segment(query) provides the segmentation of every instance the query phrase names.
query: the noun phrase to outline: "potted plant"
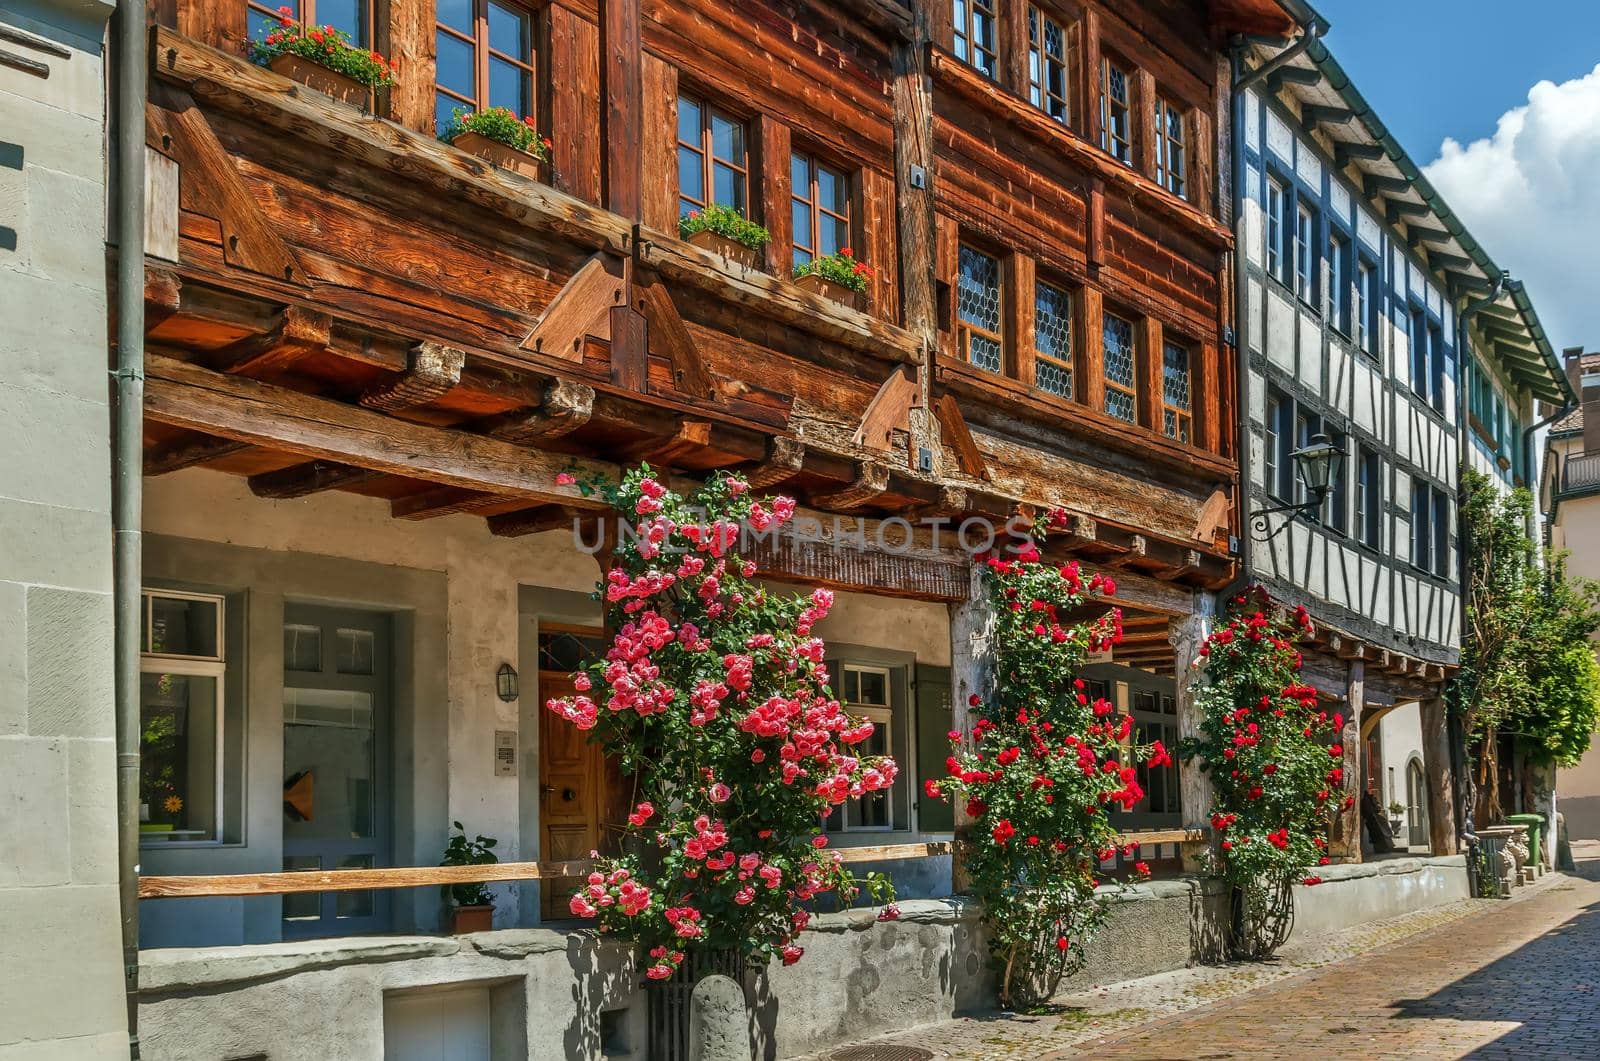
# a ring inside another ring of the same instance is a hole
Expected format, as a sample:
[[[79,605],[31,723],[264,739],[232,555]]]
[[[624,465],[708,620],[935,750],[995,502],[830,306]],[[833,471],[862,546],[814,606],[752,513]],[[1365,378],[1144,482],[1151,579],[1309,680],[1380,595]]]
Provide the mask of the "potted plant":
[[[346,33],[331,26],[308,28],[294,18],[292,9],[285,6],[278,9],[280,26],[252,44],[252,60],[259,64],[336,99],[370,109],[373,89],[392,86],[395,82],[393,65],[379,53],[355,46]]]
[[[795,266],[792,274],[798,286],[814,293],[859,309],[868,283],[876,273],[872,267],[854,257],[851,249],[847,247],[835,252]]]
[[[441,133],[441,138],[464,151],[484,159],[497,166],[548,183],[551,141],[539,134],[532,116],[520,117],[506,107],[491,107],[481,111],[469,111],[464,108],[455,108],[450,125]]]
[[[713,204],[696,210],[692,210],[679,221],[679,235],[696,246],[713,251],[747,268],[756,269],[761,268],[761,251],[771,238],[767,229],[750,220],[742,213],[729,207]]]
[[[487,884],[482,882],[442,885],[441,892],[453,905],[453,934],[487,931],[492,927],[493,896]],[[474,839],[467,839],[461,821],[451,823],[457,832],[450,839],[440,866],[467,866],[497,864],[498,860],[492,849],[499,843],[496,839],[479,835]]]
[[[1405,825],[1405,819],[1406,807],[1398,801],[1394,801],[1387,807],[1393,836],[1398,837]]]

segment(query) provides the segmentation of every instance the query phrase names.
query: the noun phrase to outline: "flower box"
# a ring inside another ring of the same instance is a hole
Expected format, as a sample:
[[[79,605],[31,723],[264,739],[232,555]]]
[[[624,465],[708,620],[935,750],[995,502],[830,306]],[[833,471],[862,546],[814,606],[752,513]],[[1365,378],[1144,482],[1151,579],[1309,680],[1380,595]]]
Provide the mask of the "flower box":
[[[748,269],[762,269],[761,251],[709,230],[700,230],[689,235],[686,240],[693,245],[720,254],[729,260]]]
[[[805,290],[853,308],[861,309],[862,295],[843,284],[816,273],[809,273],[795,279],[796,285]]]
[[[498,167],[544,183],[549,183],[549,164],[530,152],[522,151],[475,132],[462,131],[449,142],[454,146],[468,153],[483,159]]]
[[[372,89],[343,74],[294,54],[286,52],[273,57],[268,64],[269,69],[342,102],[350,103],[368,111],[372,110]]]

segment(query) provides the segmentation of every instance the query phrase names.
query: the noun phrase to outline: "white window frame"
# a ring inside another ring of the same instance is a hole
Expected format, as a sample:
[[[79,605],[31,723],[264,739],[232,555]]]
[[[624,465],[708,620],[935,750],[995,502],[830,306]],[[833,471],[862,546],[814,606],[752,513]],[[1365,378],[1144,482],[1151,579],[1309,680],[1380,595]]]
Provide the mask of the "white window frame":
[[[1316,247],[1316,216],[1313,208],[1302,202],[1297,204],[1295,222],[1294,253],[1295,294],[1303,303],[1314,306],[1315,294]]]
[[[885,705],[870,705],[841,701],[847,714],[869,720],[883,727],[885,754],[892,755],[895,746],[893,736],[894,668],[882,665],[841,662],[839,666],[840,690],[844,690],[844,675],[850,672],[881,676],[889,703]],[[830,833],[893,832],[897,827],[892,789],[882,790],[887,816],[887,825],[850,825],[848,804],[840,804],[839,825],[825,830]]]
[[[1280,282],[1284,281],[1283,213],[1287,198],[1287,190],[1284,184],[1269,176],[1267,180],[1265,238],[1265,261],[1268,274]]]
[[[140,647],[140,673],[171,674],[189,677],[211,677],[216,682],[215,725],[214,818],[211,838],[188,840],[140,839],[140,848],[167,849],[181,847],[203,847],[224,845],[225,800],[226,670],[225,614],[227,601],[224,595],[146,587],[141,590],[144,621]],[[207,602],[215,606],[217,656],[157,653],[150,650],[154,630],[153,605],[155,598]]]

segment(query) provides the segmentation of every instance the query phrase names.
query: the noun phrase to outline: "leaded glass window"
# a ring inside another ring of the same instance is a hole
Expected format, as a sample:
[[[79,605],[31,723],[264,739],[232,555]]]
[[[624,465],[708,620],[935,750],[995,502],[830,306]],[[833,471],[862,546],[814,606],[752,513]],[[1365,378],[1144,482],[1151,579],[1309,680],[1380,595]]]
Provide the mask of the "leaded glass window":
[[[998,78],[998,63],[997,40],[999,0],[953,0],[954,51],[957,56],[991,79]]]
[[[1041,281],[1036,283],[1034,330],[1035,360],[1035,384],[1040,390],[1069,399],[1073,397],[1072,303],[1070,293],[1056,286]]]
[[[958,335],[961,351],[966,360],[988,371],[1001,372],[1003,367],[1003,346],[1001,332],[1000,264],[997,258],[963,245],[959,252],[959,270],[957,300],[958,319]]]
[[[1169,341],[1163,343],[1163,433],[1184,443],[1191,441],[1191,376],[1190,351],[1182,345]]]
[[[1070,101],[1066,33],[1062,25],[1042,12],[1035,6],[1030,5],[1028,12],[1029,50],[1029,89],[1031,102],[1061,124],[1070,123]]]
[[[1131,87],[1129,73],[1106,57],[1102,62],[1101,91],[1101,147],[1120,161],[1130,166],[1134,165],[1131,119]]]
[[[1136,356],[1133,322],[1107,312],[1103,319],[1103,355],[1105,391],[1105,412],[1130,423],[1137,422]]]
[[[1166,189],[1181,198],[1188,198],[1185,112],[1172,102],[1158,97],[1155,102],[1156,164],[1156,180]]]

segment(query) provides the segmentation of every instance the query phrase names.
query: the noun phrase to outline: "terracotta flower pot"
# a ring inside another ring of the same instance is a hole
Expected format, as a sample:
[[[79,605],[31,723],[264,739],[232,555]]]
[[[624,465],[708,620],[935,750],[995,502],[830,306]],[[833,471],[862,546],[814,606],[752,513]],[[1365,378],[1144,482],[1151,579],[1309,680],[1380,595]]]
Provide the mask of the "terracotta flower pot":
[[[372,88],[324,66],[290,53],[283,53],[270,60],[269,69],[342,102],[350,103],[368,111],[372,109]]]
[[[729,238],[708,230],[693,232],[688,238],[688,242],[695,246],[720,254],[731,261],[750,269],[761,269],[762,253],[759,249],[750,247]]]
[[[468,153],[481,158],[496,166],[544,183],[549,183],[549,164],[531,153],[514,148],[478,133],[469,131],[460,134],[450,141],[452,145]]]
[[[490,931],[492,927],[492,916],[493,908],[490,904],[478,906],[458,906],[453,909],[453,934],[463,934]]]
[[[857,309],[861,308],[862,294],[855,291],[845,285],[816,273],[809,273],[796,279],[795,283],[803,289],[818,295]]]

